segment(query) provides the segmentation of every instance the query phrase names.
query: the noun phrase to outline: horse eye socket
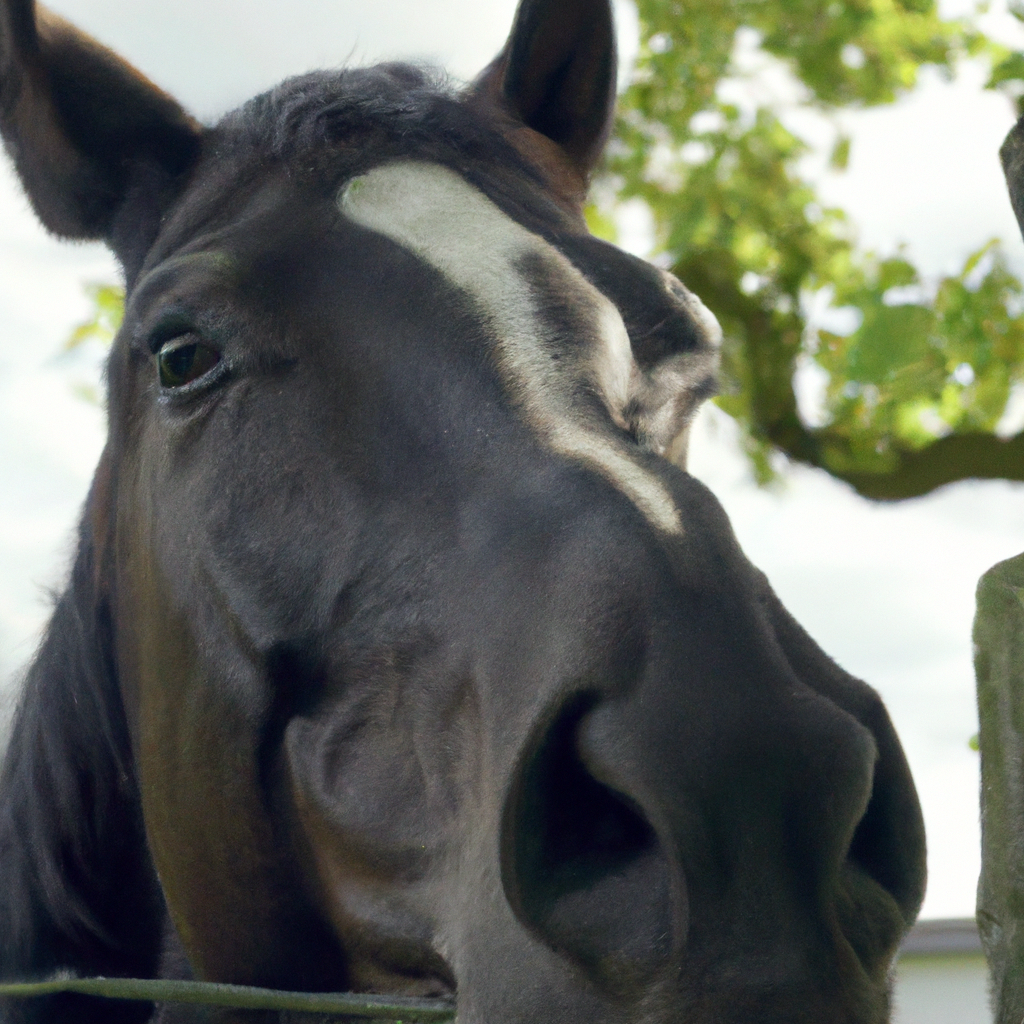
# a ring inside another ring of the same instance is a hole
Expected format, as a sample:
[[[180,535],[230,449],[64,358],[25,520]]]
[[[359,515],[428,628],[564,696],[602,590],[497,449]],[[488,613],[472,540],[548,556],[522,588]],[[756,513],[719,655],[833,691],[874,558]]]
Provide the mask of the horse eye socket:
[[[180,388],[202,377],[216,366],[220,360],[220,354],[214,348],[198,342],[190,343],[171,342],[164,345],[157,354],[160,383],[165,388]]]

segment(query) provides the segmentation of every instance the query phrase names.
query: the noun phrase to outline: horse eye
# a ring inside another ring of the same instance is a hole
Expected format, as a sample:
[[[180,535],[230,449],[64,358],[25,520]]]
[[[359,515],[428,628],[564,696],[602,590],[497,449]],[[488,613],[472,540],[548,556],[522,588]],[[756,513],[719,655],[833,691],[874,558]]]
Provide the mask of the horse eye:
[[[160,382],[163,387],[172,389],[182,387],[202,377],[216,366],[220,360],[220,353],[210,346],[197,342],[181,343],[181,338],[163,345],[157,355]]]

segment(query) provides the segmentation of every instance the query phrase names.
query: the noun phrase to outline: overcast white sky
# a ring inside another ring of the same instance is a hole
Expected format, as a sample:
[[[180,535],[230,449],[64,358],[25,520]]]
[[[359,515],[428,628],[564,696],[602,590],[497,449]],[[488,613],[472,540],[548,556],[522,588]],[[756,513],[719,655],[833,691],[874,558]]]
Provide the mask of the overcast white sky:
[[[767,571],[785,602],[834,657],[882,690],[904,740],[924,802],[929,833],[931,881],[924,914],[931,917],[972,915],[978,865],[977,760],[966,744],[976,727],[969,645],[974,586],[981,571],[1024,548],[1024,488],[1003,483],[957,485],[926,499],[889,507],[868,504],[819,473],[793,470],[783,488],[767,492],[753,488],[724,415],[704,417],[694,439],[693,470],[719,494],[750,557]],[[103,439],[102,414],[73,394],[73,383],[96,378],[95,358],[59,359],[60,345],[86,310],[82,282],[114,279],[114,265],[100,247],[59,245],[41,233],[5,165],[0,172],[0,680],[12,681],[31,654],[48,609],[45,587],[57,585],[65,572],[73,523]],[[312,67],[415,55],[443,63],[461,77],[470,77],[499,50],[511,21],[514,0],[176,0],[134,0],[128,12],[124,0],[56,0],[51,6],[117,49],[201,117],[211,118],[283,77]],[[1024,250],[1005,195],[996,153],[1013,117],[1004,98],[980,92],[981,70],[968,65],[952,85],[928,75],[920,92],[894,108],[843,115],[854,142],[849,172],[820,178],[825,198],[849,209],[866,247],[886,251],[905,241],[914,259],[929,273],[951,271],[991,236],[1003,237],[1016,267],[1024,273]],[[635,16],[623,5],[620,18],[628,50]],[[1017,28],[997,13],[990,24],[1010,39]]]

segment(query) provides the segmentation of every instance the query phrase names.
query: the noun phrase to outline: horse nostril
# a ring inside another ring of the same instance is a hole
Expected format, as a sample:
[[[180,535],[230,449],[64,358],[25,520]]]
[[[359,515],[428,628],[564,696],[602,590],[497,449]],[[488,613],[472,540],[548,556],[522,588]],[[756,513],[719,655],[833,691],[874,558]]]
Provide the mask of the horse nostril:
[[[673,945],[670,869],[655,831],[629,799],[599,782],[586,769],[577,751],[577,730],[594,701],[581,698],[549,726],[523,761],[506,807],[502,832],[502,872],[506,894],[519,919],[545,943],[573,959],[608,987],[625,990],[645,981],[663,964]]]
[[[867,808],[854,833],[847,856],[891,895],[906,920],[911,921],[916,915],[923,897],[925,848],[923,822],[908,782],[909,774],[901,757],[894,765],[881,761],[876,771],[872,793]]]

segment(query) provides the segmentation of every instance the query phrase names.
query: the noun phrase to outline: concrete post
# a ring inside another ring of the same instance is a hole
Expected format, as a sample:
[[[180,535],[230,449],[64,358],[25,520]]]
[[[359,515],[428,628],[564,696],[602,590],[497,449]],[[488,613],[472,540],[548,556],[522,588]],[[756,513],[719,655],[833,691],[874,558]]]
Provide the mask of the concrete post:
[[[993,566],[978,583],[974,640],[980,729],[981,777],[982,869],[978,889],[978,925],[988,962],[995,1024],[1022,1024],[1024,1020],[1024,554]]]

